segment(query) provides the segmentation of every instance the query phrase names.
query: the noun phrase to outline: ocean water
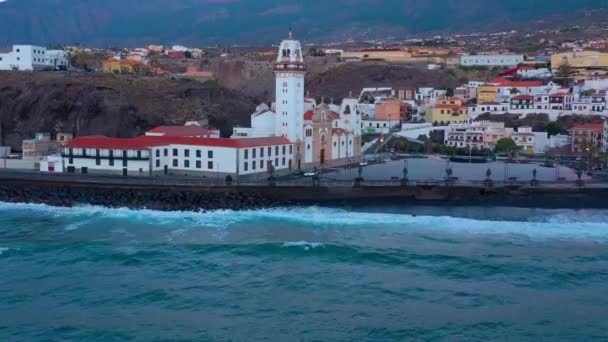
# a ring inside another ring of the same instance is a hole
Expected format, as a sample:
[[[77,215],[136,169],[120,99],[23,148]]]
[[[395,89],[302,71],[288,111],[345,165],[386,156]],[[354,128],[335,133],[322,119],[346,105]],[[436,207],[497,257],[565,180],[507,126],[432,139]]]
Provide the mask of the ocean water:
[[[376,341],[595,341],[608,341],[608,211],[592,210],[588,211],[461,207],[281,208],[240,212],[228,211],[171,213],[94,207],[58,208],[41,205],[0,203],[0,341]]]

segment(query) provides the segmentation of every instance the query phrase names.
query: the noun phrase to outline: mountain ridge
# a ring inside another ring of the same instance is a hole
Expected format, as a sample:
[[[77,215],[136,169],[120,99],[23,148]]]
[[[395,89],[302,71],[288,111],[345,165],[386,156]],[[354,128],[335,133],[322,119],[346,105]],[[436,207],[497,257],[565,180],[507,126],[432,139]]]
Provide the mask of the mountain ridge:
[[[77,0],[8,0],[0,3],[0,47],[18,43],[31,43],[43,45],[80,43],[100,47],[113,45],[132,46],[149,43],[217,44],[265,44],[274,43],[283,36],[289,27],[293,27],[299,38],[310,41],[343,40],[350,37],[360,39],[427,34],[435,32],[471,32],[477,30],[497,30],[555,15],[570,17],[579,10],[606,8],[606,0],[513,0],[509,1],[489,0],[482,1],[476,0],[335,0],[330,2],[321,0],[145,0],[89,0],[84,3]]]

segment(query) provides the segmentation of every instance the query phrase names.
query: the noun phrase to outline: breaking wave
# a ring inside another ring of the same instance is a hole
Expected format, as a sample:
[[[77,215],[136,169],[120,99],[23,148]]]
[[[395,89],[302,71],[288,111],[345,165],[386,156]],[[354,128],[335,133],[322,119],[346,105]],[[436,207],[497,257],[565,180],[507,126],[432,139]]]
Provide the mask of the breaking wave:
[[[440,207],[436,209],[437,215],[418,215],[403,213],[358,212],[339,208],[311,207],[278,208],[258,210],[242,211],[223,210],[204,212],[167,212],[152,210],[135,210],[124,208],[115,209],[96,206],[81,206],[68,208],[54,207],[38,204],[22,204],[0,203],[0,214],[8,212],[26,217],[45,216],[64,222],[66,230],[76,230],[84,225],[105,220],[128,221],[157,226],[178,226],[185,229],[198,228],[229,228],[234,226],[259,223],[308,227],[310,229],[352,229],[388,229],[401,232],[416,231],[434,231],[460,234],[507,235],[522,235],[533,238],[580,239],[608,241],[608,210],[551,210],[531,209],[524,215],[515,219],[509,216],[492,218],[479,214],[480,218],[447,216],[441,215],[444,209]],[[285,247],[304,246],[316,249],[319,245],[303,242],[287,242]],[[484,208],[478,208],[479,213],[483,212]],[[515,209],[505,208],[505,212]]]

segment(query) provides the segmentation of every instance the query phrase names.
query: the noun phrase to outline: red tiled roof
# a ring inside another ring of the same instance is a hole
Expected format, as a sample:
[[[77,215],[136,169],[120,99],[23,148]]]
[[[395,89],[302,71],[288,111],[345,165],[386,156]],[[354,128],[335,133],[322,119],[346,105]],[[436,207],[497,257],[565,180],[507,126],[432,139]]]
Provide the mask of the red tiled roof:
[[[312,110],[308,110],[310,111],[305,112],[304,116],[304,120],[308,121],[312,120],[312,119],[314,112]]]
[[[467,107],[454,104],[438,104],[433,107],[433,108],[438,109],[462,109]]]
[[[273,145],[286,145],[291,143],[287,138],[281,137],[250,138],[236,139],[210,138],[174,137],[160,136],[142,136],[134,138],[111,138],[103,136],[92,136],[88,137],[79,137],[72,140],[63,146],[70,148],[89,148],[112,149],[122,149],[143,150],[154,146],[179,145],[205,146],[235,148],[246,148]]]
[[[588,130],[603,131],[604,125],[602,124],[581,124],[583,125],[578,125],[572,128],[572,130]]]
[[[314,111],[312,110],[310,110],[304,113],[304,120],[309,121],[313,119]],[[339,114],[333,111],[331,111],[330,114],[330,118],[333,120],[337,120],[340,118]]]
[[[489,84],[501,86],[506,87],[540,87],[543,85],[542,81],[512,81],[502,78],[498,78],[491,81],[487,82]]]
[[[337,135],[345,134],[348,132],[344,129],[340,128],[333,128],[332,130],[333,134],[339,134]]]
[[[571,95],[568,93],[563,92],[560,92],[556,93],[549,95],[551,97],[565,97]]]
[[[533,96],[529,95],[519,95],[514,97],[513,96],[512,100],[533,100],[534,98]]]
[[[153,129],[145,133],[165,134],[162,136],[183,137],[192,137],[209,135],[214,133],[214,131],[198,126],[161,126]]]

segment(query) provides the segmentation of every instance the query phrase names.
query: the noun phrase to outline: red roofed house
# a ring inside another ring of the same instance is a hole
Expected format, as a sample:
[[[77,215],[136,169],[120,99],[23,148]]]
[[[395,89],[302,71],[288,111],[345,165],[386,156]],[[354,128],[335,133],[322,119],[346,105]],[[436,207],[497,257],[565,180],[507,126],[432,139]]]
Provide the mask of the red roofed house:
[[[586,152],[588,148],[594,148],[602,150],[605,148],[604,137],[605,127],[606,123],[600,123],[598,124],[584,124],[573,127],[570,131],[572,139],[571,140],[571,151],[575,153],[582,153]]]
[[[142,136],[134,138],[110,138],[102,136],[78,137],[64,145],[62,152],[63,161],[68,173],[100,173],[147,176],[158,174],[191,175],[212,179],[222,180],[228,175],[237,177],[267,172],[273,166],[277,172],[290,170],[293,166],[293,144],[287,139],[283,137],[250,138],[242,139],[201,138],[178,136]]]
[[[437,104],[431,108],[430,113],[427,118],[427,122],[434,123],[441,125],[456,123],[461,123],[466,121],[469,119],[468,114],[469,107],[466,106],[461,98],[457,97],[449,97],[443,96],[438,99]]]
[[[565,91],[554,93],[549,95],[549,105],[550,109],[555,110],[572,110],[572,104],[574,97],[573,95]]]
[[[518,95],[511,98],[511,103],[510,105],[511,109],[533,109],[534,107],[534,96],[528,95]]]
[[[180,137],[186,137],[209,138],[219,138],[220,134],[219,130],[213,130],[209,129],[199,126],[193,125],[188,126],[160,126],[146,132],[145,135],[148,136],[157,136]]]

